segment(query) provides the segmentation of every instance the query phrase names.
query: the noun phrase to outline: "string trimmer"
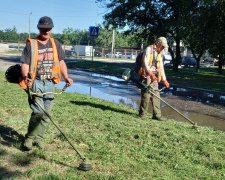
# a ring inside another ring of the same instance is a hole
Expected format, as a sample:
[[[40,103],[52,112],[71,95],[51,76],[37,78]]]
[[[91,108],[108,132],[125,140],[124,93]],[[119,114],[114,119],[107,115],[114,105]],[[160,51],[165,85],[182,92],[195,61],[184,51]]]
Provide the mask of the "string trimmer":
[[[87,159],[80,154],[80,153],[73,145],[66,136],[57,125],[53,120],[49,114],[45,109],[38,101],[39,97],[42,97],[43,95],[50,94],[60,94],[65,91],[66,87],[67,88],[66,84],[60,93],[50,92],[42,93],[38,92],[36,93],[32,92],[31,88],[28,88],[28,91],[27,91],[30,98],[33,96],[35,101],[43,111],[46,114],[53,124],[60,132],[69,143],[71,146],[76,152],[82,160],[83,161],[79,166],[78,168],[79,170],[88,171],[92,169],[91,165],[88,162],[87,164]],[[6,70],[5,75],[6,80],[10,83],[14,83],[19,84],[19,78],[21,75],[21,66],[18,64],[11,66]],[[28,72],[28,76],[31,80],[32,79],[32,75],[29,73]]]
[[[35,101],[43,111],[46,114],[53,124],[60,132],[63,136],[68,142],[75,151],[79,156],[80,158],[83,162],[79,165],[78,169],[84,171],[88,171],[92,169],[92,168],[91,164],[88,163],[86,158],[81,155],[81,154],[74,146],[62,131],[53,120],[49,113],[47,112],[43,106],[39,103],[38,99],[44,95],[49,94],[60,94],[66,90],[67,86],[66,84],[60,93],[50,92],[42,93],[38,92],[36,93],[32,92],[31,88],[28,88],[28,94],[30,97],[33,96]],[[32,76],[29,72],[28,76],[31,80],[32,78]]]
[[[194,126],[191,127],[196,128],[200,127],[194,122],[185,116],[172,106],[157,95],[152,91],[162,91],[165,87],[161,88],[163,89],[158,90],[154,89],[151,85],[149,86],[147,86],[144,82],[140,81],[139,80],[140,77],[139,76],[135,71],[128,68],[123,72],[122,78],[126,81],[130,81],[130,80],[137,84],[137,86],[141,89],[146,89],[147,92],[149,92],[159,99],[171,108],[176,112],[186,119],[187,120]]]

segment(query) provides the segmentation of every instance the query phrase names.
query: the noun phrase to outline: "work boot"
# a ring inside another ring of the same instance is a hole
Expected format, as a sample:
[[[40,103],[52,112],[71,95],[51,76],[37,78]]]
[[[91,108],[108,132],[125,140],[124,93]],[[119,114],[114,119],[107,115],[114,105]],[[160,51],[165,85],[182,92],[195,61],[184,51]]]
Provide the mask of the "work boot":
[[[161,117],[153,116],[152,119],[160,121],[166,121]]]
[[[139,114],[139,117],[142,118],[146,118],[146,114]]]
[[[29,138],[26,138],[23,145],[24,149],[25,150],[29,151],[32,150],[33,144],[33,140]]]
[[[35,147],[36,145],[39,149],[43,150],[46,150],[47,149],[44,143],[45,142],[43,142],[39,140],[37,141],[35,141],[34,145],[35,143]]]

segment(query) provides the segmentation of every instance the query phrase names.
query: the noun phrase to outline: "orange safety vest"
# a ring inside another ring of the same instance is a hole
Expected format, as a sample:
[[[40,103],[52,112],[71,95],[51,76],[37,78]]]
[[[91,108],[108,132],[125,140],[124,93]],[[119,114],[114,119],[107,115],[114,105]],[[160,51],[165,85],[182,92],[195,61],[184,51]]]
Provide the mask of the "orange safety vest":
[[[161,80],[161,76],[160,65],[160,61],[162,57],[161,54],[162,53],[158,54],[157,61],[157,66],[156,64],[157,68],[158,80],[159,83]],[[148,75],[146,75],[145,70],[144,72],[143,67],[141,67],[138,73],[138,74],[144,78],[147,78]],[[153,61],[153,53],[152,53],[149,60],[149,65],[148,63],[149,67],[152,63]],[[143,56],[141,60],[141,61],[143,65]],[[151,45],[151,46],[153,50],[153,45]]]
[[[50,38],[51,44],[52,44],[53,56],[53,62],[51,78],[50,78],[55,84],[59,84],[61,79],[60,73],[61,73],[59,60],[58,55],[58,53],[57,48],[55,43],[54,38]],[[26,43],[30,42],[31,48],[31,62],[29,68],[29,73],[33,74],[32,75],[32,79],[34,80],[36,76],[36,73],[38,61],[38,40],[37,38],[33,39],[29,39],[29,37],[26,42]],[[26,85],[24,80],[21,77],[20,80],[19,84],[23,89],[27,89],[27,85]]]

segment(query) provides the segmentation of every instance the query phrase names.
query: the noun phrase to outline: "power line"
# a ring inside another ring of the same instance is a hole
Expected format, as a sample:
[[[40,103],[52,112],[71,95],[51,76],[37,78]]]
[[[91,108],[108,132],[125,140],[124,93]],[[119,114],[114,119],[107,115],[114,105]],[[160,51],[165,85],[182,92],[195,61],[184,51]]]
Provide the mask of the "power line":
[[[5,13],[14,14],[27,15],[25,16],[29,15],[29,13],[25,14],[26,13],[18,13],[5,11],[0,11],[1,12]]]
[[[66,1],[67,3],[66,4],[62,3],[59,3],[54,1],[46,0],[42,0],[42,1],[51,3],[52,4],[57,4],[61,6],[63,5],[64,6],[71,7],[71,5],[72,4],[68,3],[68,1]],[[84,8],[82,5],[82,8],[77,6],[74,7],[77,8],[75,7],[80,8],[78,9],[82,11],[84,9],[90,9],[88,8]],[[90,0],[89,2],[94,2]],[[74,3],[74,1],[71,2]],[[88,3],[85,4],[88,5]],[[86,5],[85,7],[87,7]],[[68,12],[67,10],[66,12]],[[65,14],[65,11],[64,12]]]
[[[51,17],[63,17],[61,18],[68,17],[77,17],[82,18],[80,17],[85,18],[96,17],[100,17],[98,16],[81,16],[77,15],[79,16],[75,15],[70,15],[66,16],[58,15],[54,15]],[[16,14],[28,16],[29,14],[30,13],[24,14],[26,13],[19,13],[4,11],[0,11],[1,12],[11,14]],[[34,16],[39,16],[37,17],[44,15],[42,14],[38,14],[40,15],[36,14],[31,15]],[[70,11],[73,12],[77,12],[75,11]],[[61,12],[64,13],[66,12]]]

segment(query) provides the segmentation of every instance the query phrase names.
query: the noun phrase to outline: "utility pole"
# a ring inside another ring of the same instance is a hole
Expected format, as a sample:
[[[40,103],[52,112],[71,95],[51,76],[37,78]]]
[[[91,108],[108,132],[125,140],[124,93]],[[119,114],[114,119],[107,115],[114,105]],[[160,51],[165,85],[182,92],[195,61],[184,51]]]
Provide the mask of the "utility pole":
[[[143,46],[144,38],[142,37],[141,42],[141,51],[143,51],[144,47]],[[142,30],[142,36],[143,36],[143,33],[145,29],[145,25]]]
[[[33,13],[31,12],[30,11],[29,20],[29,39],[30,37],[30,15]]]
[[[113,52],[115,45],[115,30],[113,29],[112,42],[111,56],[112,59],[113,56]]]
[[[94,38],[93,36],[93,40],[92,53],[92,61],[93,63],[94,50]]]

